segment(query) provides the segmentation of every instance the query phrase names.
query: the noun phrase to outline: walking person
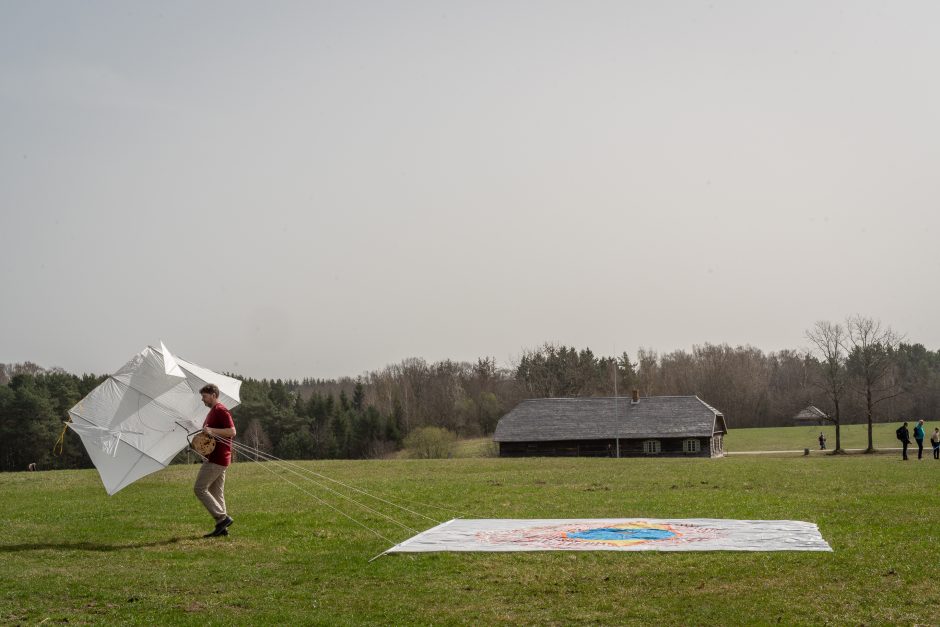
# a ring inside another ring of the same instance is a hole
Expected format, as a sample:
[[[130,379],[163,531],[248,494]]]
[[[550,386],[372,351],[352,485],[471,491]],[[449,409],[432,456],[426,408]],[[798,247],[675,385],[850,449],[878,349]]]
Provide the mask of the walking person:
[[[925,436],[924,424],[924,420],[920,419],[914,428],[913,432],[915,441],[917,442],[918,448],[918,459],[921,460],[923,452],[923,444]]]
[[[903,446],[902,451],[902,460],[908,460],[907,450],[910,443],[910,433],[908,429],[908,423],[904,421],[903,425],[896,430],[897,438],[901,441]]]
[[[931,438],[931,441],[933,449],[933,455],[934,459],[940,460],[940,428],[935,428]]]
[[[825,450],[826,448],[826,438],[825,434],[821,431],[818,438],[820,449],[821,450]]]
[[[231,463],[231,439],[237,434],[230,411],[219,400],[219,388],[213,384],[206,384],[200,391],[203,403],[210,408],[203,425],[203,432],[215,439],[215,447],[203,463],[197,475],[194,487],[195,494],[206,508],[215,521],[215,528],[203,537],[214,537],[228,534],[227,528],[234,522],[227,512],[224,495],[225,476],[227,468]]]

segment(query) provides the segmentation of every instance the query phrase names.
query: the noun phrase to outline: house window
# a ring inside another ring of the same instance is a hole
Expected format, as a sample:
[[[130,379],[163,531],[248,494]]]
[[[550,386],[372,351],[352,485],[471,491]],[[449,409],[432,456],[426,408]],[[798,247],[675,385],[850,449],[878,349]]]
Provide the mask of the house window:
[[[659,440],[647,440],[643,442],[643,447],[644,453],[649,454],[659,454],[661,451],[661,444]]]
[[[700,441],[697,439],[687,439],[683,441],[683,453],[698,453],[700,450]]]

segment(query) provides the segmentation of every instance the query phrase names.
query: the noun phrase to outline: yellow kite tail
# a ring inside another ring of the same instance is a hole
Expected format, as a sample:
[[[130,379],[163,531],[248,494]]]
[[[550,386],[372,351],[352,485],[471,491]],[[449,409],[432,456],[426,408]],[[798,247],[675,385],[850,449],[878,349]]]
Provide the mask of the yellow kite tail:
[[[61,433],[58,439],[55,443],[53,447],[53,454],[57,456],[61,456],[63,452],[64,446],[64,438],[68,427],[68,423],[72,421],[70,416],[69,420],[63,422],[63,428]]]

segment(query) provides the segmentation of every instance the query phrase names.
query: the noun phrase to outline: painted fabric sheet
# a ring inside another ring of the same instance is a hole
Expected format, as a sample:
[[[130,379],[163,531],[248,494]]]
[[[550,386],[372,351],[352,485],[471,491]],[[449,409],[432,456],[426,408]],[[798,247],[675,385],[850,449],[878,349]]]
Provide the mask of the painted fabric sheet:
[[[567,550],[582,551],[832,551],[814,523],[782,520],[680,519],[454,519],[419,534],[391,548],[386,552],[487,551],[493,552]]]

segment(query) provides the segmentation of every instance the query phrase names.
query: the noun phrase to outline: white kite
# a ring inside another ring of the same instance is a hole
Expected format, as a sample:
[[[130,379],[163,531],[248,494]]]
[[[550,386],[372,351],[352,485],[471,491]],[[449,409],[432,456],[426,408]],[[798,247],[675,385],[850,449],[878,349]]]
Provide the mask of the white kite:
[[[188,435],[199,429],[209,409],[203,405],[198,391],[209,382],[220,388],[220,400],[230,409],[238,405],[241,381],[212,371],[173,356],[161,341],[161,349],[147,347],[69,410],[71,420],[67,426],[79,435],[110,496],[140,478],[166,467],[182,448],[188,447]]]

